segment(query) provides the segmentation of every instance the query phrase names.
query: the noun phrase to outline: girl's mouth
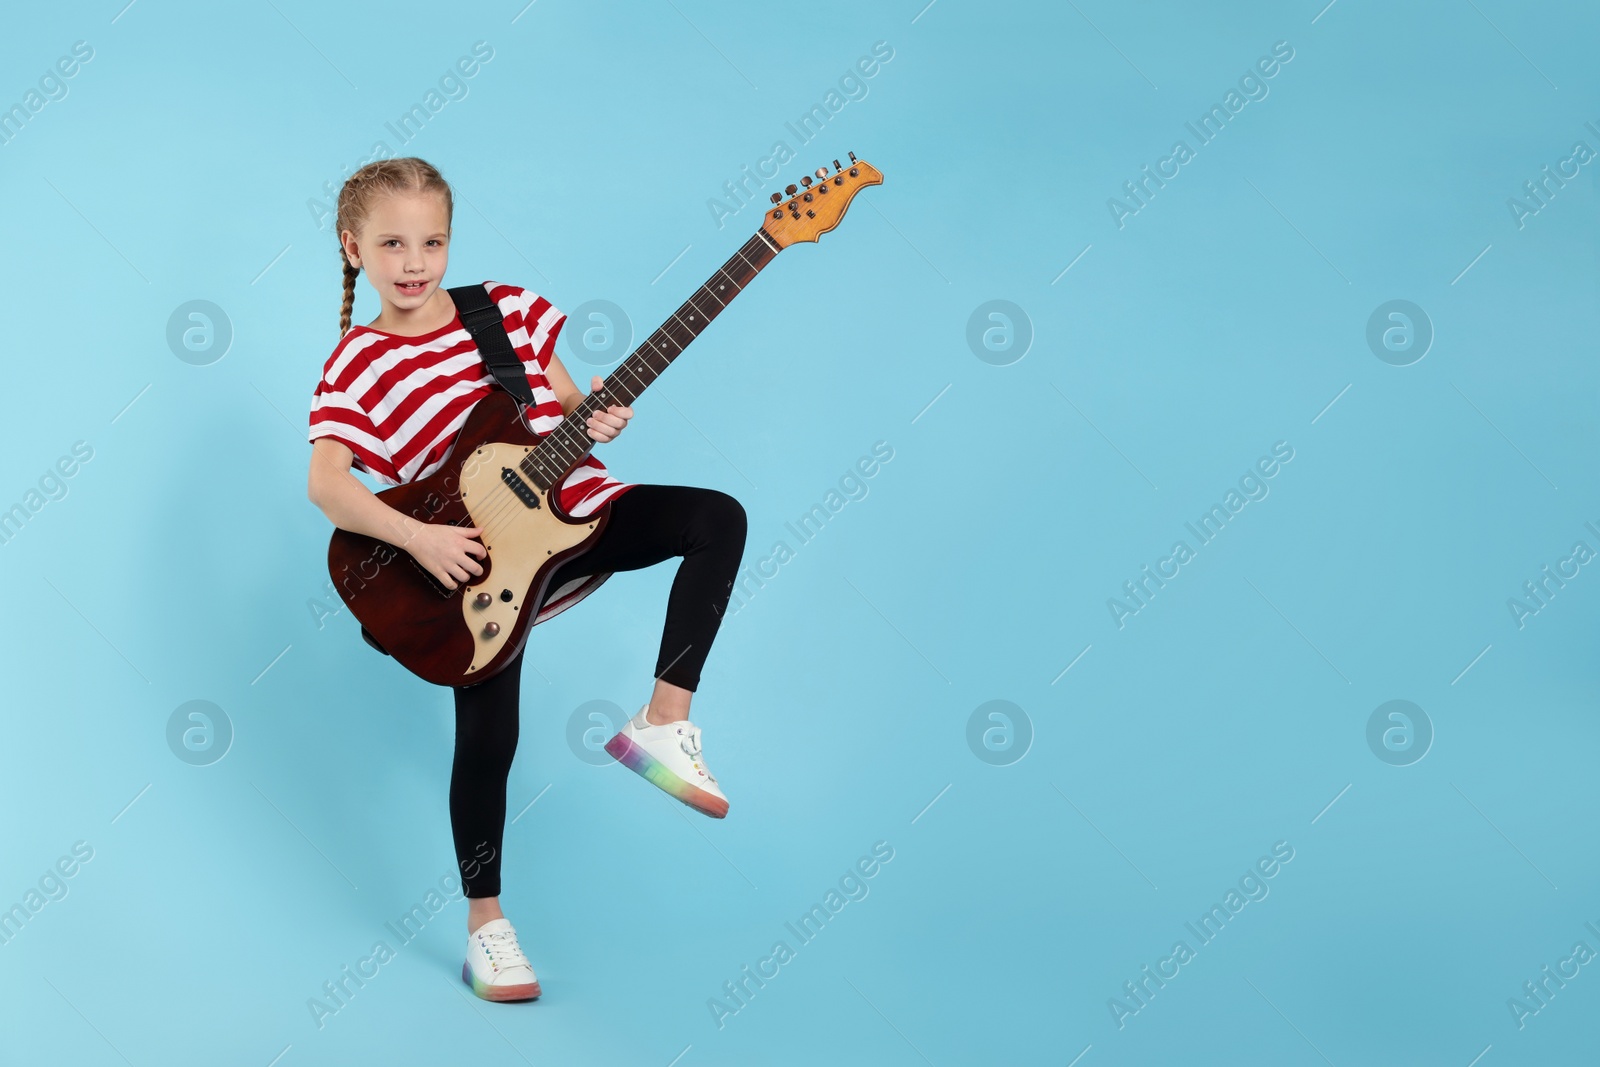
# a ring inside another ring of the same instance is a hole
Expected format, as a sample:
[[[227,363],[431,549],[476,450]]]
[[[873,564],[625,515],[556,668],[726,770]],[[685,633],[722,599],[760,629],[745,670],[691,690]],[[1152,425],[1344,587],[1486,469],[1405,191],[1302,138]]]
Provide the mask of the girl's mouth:
[[[414,283],[396,283],[396,287],[403,293],[410,295],[414,295],[420,293],[426,286],[426,282],[416,282]]]

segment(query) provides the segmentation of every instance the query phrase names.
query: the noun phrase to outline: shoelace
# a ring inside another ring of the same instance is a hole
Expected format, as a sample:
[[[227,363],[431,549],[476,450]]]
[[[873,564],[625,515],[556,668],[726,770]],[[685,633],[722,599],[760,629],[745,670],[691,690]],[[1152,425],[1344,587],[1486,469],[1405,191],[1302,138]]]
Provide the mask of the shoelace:
[[[510,931],[496,931],[481,936],[480,940],[485,941],[494,962],[503,970],[511,967],[522,966],[532,969],[530,964],[517,942],[515,933]]]
[[[701,755],[700,738],[701,729],[697,726],[693,726],[684,732],[680,744],[683,750],[700,769],[705,772],[707,778],[713,783],[717,780],[710,773]]]

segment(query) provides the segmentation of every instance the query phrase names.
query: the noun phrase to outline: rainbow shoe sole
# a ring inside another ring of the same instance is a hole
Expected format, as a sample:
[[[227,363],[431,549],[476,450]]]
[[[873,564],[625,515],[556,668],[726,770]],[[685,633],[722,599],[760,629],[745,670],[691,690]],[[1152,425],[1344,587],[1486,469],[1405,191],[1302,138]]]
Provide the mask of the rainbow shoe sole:
[[[625,735],[617,733],[604,746],[606,752],[623,765],[679,801],[713,818],[725,818],[729,806],[727,800],[701,789],[679,778]]]
[[[470,964],[464,961],[462,976],[465,983],[470,986],[478,997],[486,1000],[503,1002],[529,1000],[538,998],[542,992],[537,980],[531,983],[517,985],[497,986],[487,985],[476,980],[472,974]]]

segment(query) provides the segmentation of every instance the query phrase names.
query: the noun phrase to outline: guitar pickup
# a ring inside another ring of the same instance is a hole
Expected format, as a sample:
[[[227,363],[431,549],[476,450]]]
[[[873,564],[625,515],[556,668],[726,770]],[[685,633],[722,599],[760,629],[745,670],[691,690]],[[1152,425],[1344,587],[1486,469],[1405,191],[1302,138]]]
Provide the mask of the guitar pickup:
[[[503,467],[500,473],[500,478],[523,503],[528,509],[536,509],[540,507],[540,502],[538,494],[524,482],[515,469],[508,467]]]

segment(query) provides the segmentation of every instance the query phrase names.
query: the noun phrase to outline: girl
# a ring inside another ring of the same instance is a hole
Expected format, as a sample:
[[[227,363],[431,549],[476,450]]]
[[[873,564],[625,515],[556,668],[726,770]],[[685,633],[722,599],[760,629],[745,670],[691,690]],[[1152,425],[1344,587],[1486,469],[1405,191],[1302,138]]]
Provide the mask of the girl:
[[[390,486],[409,482],[438,470],[473,405],[497,386],[443,286],[453,214],[453,192],[432,165],[410,157],[373,162],[350,175],[338,198],[337,219],[344,288],[339,342],[326,363],[311,404],[309,497],[337,527],[384,540],[407,551],[449,590],[484,573],[482,528],[423,523],[389,507],[349,472],[352,465]],[[552,491],[567,514],[584,518],[609,504],[611,516],[592,549],[558,567],[532,625],[544,622],[584,598],[618,570],[637,570],[681,555],[670,593],[651,697],[606,745],[607,752],[669,794],[712,817],[724,817],[728,804],[701,752],[701,730],[688,719],[690,700],[731,593],[746,534],[746,514],[737,499],[718,491],[691,486],[622,483],[590,454]],[[449,802],[454,847],[468,903],[468,943],[462,978],[485,1000],[525,1000],[541,995],[537,978],[499,904],[506,784],[518,737],[521,652],[503,670],[481,683],[452,689],[457,720]],[[584,399],[553,350],[565,317],[540,296],[513,285],[484,282],[526,371],[535,403],[523,410],[535,433],[548,433]],[[634,414],[629,407],[611,406],[587,419],[587,433],[596,443],[614,440]],[[371,325],[351,327],[356,277],[364,271],[382,304]]]

